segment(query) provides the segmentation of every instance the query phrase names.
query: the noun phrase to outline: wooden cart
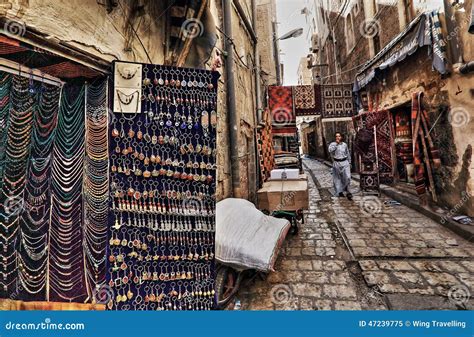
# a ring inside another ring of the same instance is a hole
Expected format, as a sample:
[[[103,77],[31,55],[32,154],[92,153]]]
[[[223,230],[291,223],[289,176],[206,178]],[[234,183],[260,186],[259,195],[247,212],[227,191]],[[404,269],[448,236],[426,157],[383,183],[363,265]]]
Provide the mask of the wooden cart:
[[[298,179],[289,180],[270,180],[264,183],[262,188],[257,192],[258,202],[258,208],[263,212],[278,218],[286,218],[292,225],[292,229],[291,231],[294,235],[298,230],[298,222],[304,220],[303,215],[303,210],[308,210],[309,196],[307,176],[303,173]]]

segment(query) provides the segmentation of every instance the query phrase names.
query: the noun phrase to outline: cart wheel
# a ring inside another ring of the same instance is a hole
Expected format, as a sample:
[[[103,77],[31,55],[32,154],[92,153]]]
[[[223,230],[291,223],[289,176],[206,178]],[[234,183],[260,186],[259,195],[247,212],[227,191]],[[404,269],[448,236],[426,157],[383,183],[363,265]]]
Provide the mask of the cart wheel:
[[[291,227],[290,232],[292,235],[296,235],[297,234],[299,230],[298,226],[298,222],[296,218],[297,217],[292,217],[291,222]]]
[[[216,277],[216,289],[218,301],[218,308],[222,309],[225,307],[235,294],[237,290],[236,287],[236,279],[235,274],[231,268],[223,266],[218,269]]]

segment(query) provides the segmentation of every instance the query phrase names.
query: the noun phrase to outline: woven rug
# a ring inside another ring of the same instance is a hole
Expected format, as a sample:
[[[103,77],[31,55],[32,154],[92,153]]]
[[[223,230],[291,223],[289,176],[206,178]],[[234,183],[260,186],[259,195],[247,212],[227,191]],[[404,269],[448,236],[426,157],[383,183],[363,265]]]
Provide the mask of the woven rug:
[[[322,98],[322,117],[325,118],[348,117],[352,117],[355,113],[355,107],[353,94],[352,89],[352,84],[330,84],[321,86]]]
[[[257,145],[259,157],[259,162],[261,177],[261,181],[266,181],[270,175],[271,170],[274,168],[274,151],[273,142],[271,121],[271,117],[269,111],[265,109],[263,116],[264,127],[258,130],[257,135]]]
[[[370,112],[363,113],[353,117],[354,127],[358,130],[364,128],[364,127],[372,130],[374,126],[376,126],[377,132],[377,150],[379,174],[380,178],[380,183],[387,184],[393,183],[394,179],[394,170],[392,158],[392,125],[389,111],[382,110],[384,111]],[[375,154],[375,144],[369,145],[369,151],[365,153],[363,157],[367,161],[371,161],[375,162],[376,159]]]
[[[296,117],[297,116],[320,115],[322,110],[321,93],[321,87],[318,85],[300,85],[293,87],[294,104]]]
[[[282,127],[286,127],[290,125],[295,125],[296,121],[293,105],[293,88],[289,86],[269,86],[268,91],[269,107],[272,119],[272,125],[277,128]]]
[[[413,156],[415,180],[415,187],[417,192],[420,196],[426,193],[427,189],[430,189],[434,197],[434,186],[430,186],[430,176],[432,168],[437,168],[441,166],[441,162],[438,148],[435,146],[430,134],[430,128],[428,115],[426,110],[423,105],[423,92],[415,92],[412,96],[412,128]],[[425,151],[426,151],[428,158],[425,157]]]

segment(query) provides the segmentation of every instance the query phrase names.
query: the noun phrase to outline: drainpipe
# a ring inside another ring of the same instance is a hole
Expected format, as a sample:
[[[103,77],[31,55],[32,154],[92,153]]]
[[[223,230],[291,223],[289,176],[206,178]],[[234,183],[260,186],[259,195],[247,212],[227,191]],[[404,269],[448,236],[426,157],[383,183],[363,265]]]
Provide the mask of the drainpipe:
[[[254,54],[255,66],[256,98],[257,120],[257,124],[260,124],[262,121],[262,105],[261,84],[260,85],[261,80],[260,57],[258,46],[258,36],[256,36],[257,39],[254,44]],[[257,26],[257,9],[256,0],[252,0],[252,24],[255,29]]]
[[[256,122],[257,128],[262,122],[262,112],[263,110],[262,105],[261,88],[260,84],[261,80],[260,73],[260,56],[258,46],[258,36],[256,33],[256,39],[254,43],[254,51],[255,73],[255,81],[256,103]],[[259,155],[257,141],[258,143],[257,134],[258,130],[255,128],[254,141],[255,165],[256,179],[255,179],[257,189],[259,188],[261,183],[260,180],[261,173],[259,163]],[[251,0],[252,16],[252,26],[256,31],[257,23],[257,7],[256,0]]]
[[[236,99],[235,88],[234,67],[234,63],[232,25],[232,1],[228,0],[222,0],[223,15],[224,21],[225,44],[226,58],[225,67],[226,65],[227,102],[227,115],[229,139],[230,158],[231,168],[232,196],[235,196],[235,190],[240,187],[240,183],[238,137],[238,117],[236,111]]]
[[[280,86],[282,85],[281,72],[280,55],[279,50],[279,46],[277,32],[278,31],[277,27],[277,22],[273,21],[272,23],[273,33],[273,41],[274,57],[276,64],[277,68],[276,69],[276,75],[277,85]]]

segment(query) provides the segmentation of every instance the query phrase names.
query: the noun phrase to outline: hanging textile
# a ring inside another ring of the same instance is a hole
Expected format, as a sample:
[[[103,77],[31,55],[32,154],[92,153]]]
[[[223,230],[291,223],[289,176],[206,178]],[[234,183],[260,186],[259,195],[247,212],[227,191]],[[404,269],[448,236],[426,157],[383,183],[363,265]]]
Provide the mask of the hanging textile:
[[[321,85],[299,85],[293,87],[293,91],[295,111],[296,116],[320,115],[322,110],[321,95]]]
[[[208,310],[215,307],[214,274],[216,161],[217,97],[218,73],[204,70],[177,68],[147,64],[140,65],[141,71],[133,73],[123,71],[131,68],[129,63],[116,62],[114,83],[121,83],[114,90],[119,102],[112,118],[110,145],[111,191],[112,195],[109,216],[107,261],[107,282],[113,294],[105,300],[108,310]],[[141,76],[142,80],[134,87],[136,76]],[[137,105],[137,100],[141,100],[141,105]],[[128,87],[129,93],[123,91]]]
[[[377,165],[380,183],[387,184],[392,184],[394,180],[394,169],[392,157],[392,140],[393,140],[391,119],[389,111],[383,110],[382,111],[366,112],[353,117],[354,126],[356,130],[366,129],[365,133],[373,132],[374,126],[376,127],[376,132],[377,146],[375,151],[374,137],[371,145],[368,147],[370,151],[363,153],[363,161],[366,163],[372,163]],[[373,171],[373,165],[368,165],[368,171]],[[374,154],[377,149],[377,156]],[[363,146],[367,147],[367,143]]]
[[[358,93],[386,69],[404,61],[408,57],[412,55],[420,48],[426,47],[429,48],[433,69],[443,75],[447,72],[446,66],[447,62],[446,53],[446,43],[443,38],[439,19],[440,13],[436,10],[434,11],[421,13],[407,25],[405,29],[395,37],[373,58],[364,64],[357,74],[354,80],[353,91]]]
[[[270,111],[272,118],[272,127],[276,129],[281,128],[289,127],[296,124],[296,118],[294,113],[293,100],[293,92],[292,87],[276,86],[268,86],[268,101]]]
[[[438,149],[433,142],[430,134],[431,128],[430,129],[428,114],[423,105],[423,92],[415,92],[412,96],[412,135],[415,182],[415,187],[419,196],[423,196],[429,188],[436,202],[436,196],[432,174],[432,168],[437,168],[441,166],[441,162]]]
[[[354,98],[352,90],[352,84],[326,84],[321,86],[322,98],[322,118],[330,118],[351,117],[356,113],[355,109]]]
[[[265,110],[263,114],[263,122],[264,126],[260,129],[258,129],[257,136],[257,144],[259,156],[259,162],[261,177],[261,181],[266,181],[270,175],[271,170],[273,170],[274,166],[274,150],[272,134],[271,116],[268,110]]]

